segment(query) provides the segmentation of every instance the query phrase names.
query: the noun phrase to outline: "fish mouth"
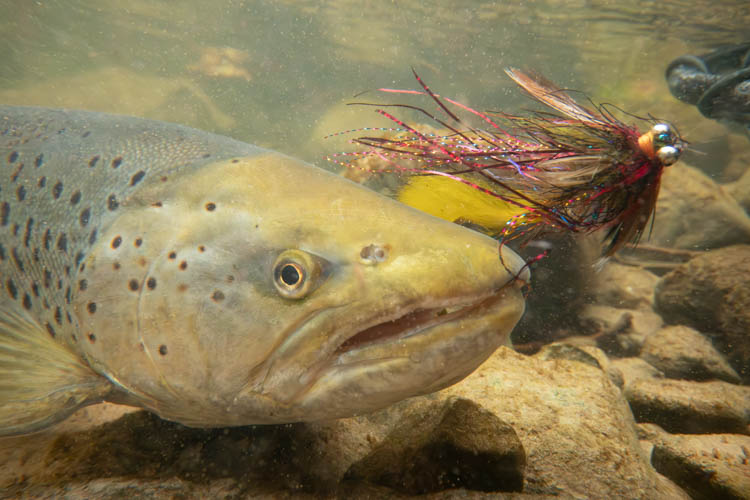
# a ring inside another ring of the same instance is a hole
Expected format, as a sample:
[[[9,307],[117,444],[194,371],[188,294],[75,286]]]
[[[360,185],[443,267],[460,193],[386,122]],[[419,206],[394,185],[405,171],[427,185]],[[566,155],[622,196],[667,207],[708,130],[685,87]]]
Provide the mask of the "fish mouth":
[[[340,356],[346,353],[395,340],[402,340],[419,334],[436,326],[458,320],[496,302],[502,294],[494,292],[492,295],[468,301],[464,301],[459,304],[414,309],[392,319],[386,320],[359,331],[345,340],[334,352],[334,356]]]

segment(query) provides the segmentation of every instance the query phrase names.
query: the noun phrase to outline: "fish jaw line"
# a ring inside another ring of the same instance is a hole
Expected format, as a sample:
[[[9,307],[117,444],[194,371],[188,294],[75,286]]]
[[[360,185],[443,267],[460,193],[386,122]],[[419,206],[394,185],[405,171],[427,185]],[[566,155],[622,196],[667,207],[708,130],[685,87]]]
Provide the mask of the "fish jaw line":
[[[378,409],[406,398],[436,391],[460,380],[472,372],[500,346],[507,345],[510,332],[520,318],[524,309],[520,282],[514,280],[497,292],[461,302],[452,301],[452,305],[413,308],[397,317],[377,320],[375,324],[350,334],[326,360],[305,375],[306,383],[286,404],[302,410],[307,420],[316,420],[345,417]],[[433,316],[393,335],[388,335],[354,346],[346,344],[358,335],[368,330],[415,313],[429,315],[418,311],[437,311],[442,308],[451,309],[442,315]]]
[[[398,312],[385,318],[380,318],[371,322],[371,326],[363,328],[348,336],[336,349],[334,353],[334,364],[337,364],[345,359],[349,353],[354,353],[375,345],[396,341],[420,334],[431,328],[441,324],[459,319],[463,316],[469,314],[487,302],[496,300],[496,293],[471,299],[455,300],[409,308]]]

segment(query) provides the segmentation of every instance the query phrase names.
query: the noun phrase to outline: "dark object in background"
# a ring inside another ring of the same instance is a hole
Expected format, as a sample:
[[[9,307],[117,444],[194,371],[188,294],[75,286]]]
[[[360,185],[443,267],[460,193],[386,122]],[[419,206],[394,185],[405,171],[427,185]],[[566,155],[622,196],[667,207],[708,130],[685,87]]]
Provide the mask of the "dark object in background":
[[[719,49],[701,56],[686,55],[679,57],[670,63],[666,71],[666,77],[671,93],[677,98],[690,104],[694,104],[703,115],[711,119],[724,120],[738,124],[750,135],[750,42]]]

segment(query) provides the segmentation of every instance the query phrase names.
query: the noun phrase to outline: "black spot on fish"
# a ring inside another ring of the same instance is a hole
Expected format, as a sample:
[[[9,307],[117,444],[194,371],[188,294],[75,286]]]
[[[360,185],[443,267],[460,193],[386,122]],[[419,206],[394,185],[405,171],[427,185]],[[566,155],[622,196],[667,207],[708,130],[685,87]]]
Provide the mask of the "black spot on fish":
[[[92,344],[95,343],[96,339],[96,337],[94,333],[89,333],[87,337],[88,337],[88,339]]]
[[[204,153],[202,156],[202,158],[209,158],[211,155],[208,153]]]
[[[113,264],[113,268],[114,270],[118,270],[122,267],[121,266],[119,262],[114,262]]]
[[[111,194],[108,198],[107,201],[107,205],[109,210],[112,211],[116,210],[118,208],[119,204],[115,195]]]
[[[62,128],[57,131],[57,134],[61,135],[61,134],[65,133],[66,129],[67,128]]]
[[[63,232],[58,236],[57,245],[56,245],[58,249],[59,250],[63,252],[67,252],[67,237],[66,233]]]
[[[120,237],[119,235],[112,239],[111,246],[112,249],[116,249],[121,245],[122,241],[121,235]]]
[[[63,186],[62,182],[58,181],[53,187],[52,194],[54,199],[59,199],[61,195],[63,190]]]
[[[204,251],[205,253],[205,247],[204,245],[200,245],[198,248],[199,252],[203,253]]]
[[[226,277],[226,281],[227,283],[231,283],[234,282],[235,278],[233,275],[227,275]]]
[[[88,224],[90,220],[90,208],[86,207],[83,211],[81,211],[79,218],[80,225],[85,227]]]
[[[31,236],[33,225],[35,220],[31,217],[27,219],[25,231],[24,236],[24,246],[28,248]]]
[[[66,301],[67,304],[71,304],[72,297],[71,294],[71,288],[69,285],[66,289],[65,295]]]
[[[83,133],[81,137],[84,138],[88,137],[91,133],[91,131],[87,131]]]
[[[48,289],[49,288],[51,284],[52,276],[51,272],[47,269],[45,267],[44,272],[44,280],[43,284],[44,288]]]
[[[3,202],[0,208],[0,225],[7,226],[9,222],[10,206],[9,202]]]
[[[71,324],[73,323],[72,318],[70,312],[66,310],[66,318],[69,324]]]
[[[90,232],[89,240],[88,240],[90,245],[93,245],[95,242],[97,238],[97,229],[93,229],[91,233]]]
[[[205,209],[208,211],[214,211],[216,208],[216,204],[212,202],[210,202],[205,205]]]
[[[44,246],[47,251],[48,249],[49,251],[52,238],[51,233],[51,229],[47,228],[45,231],[43,239]]]
[[[60,278],[57,282],[57,288],[58,290],[62,290],[62,285],[63,283],[61,279]]]
[[[10,297],[15,300],[16,298],[17,300],[17,295],[18,291],[16,286],[12,279],[7,279],[6,283],[6,287]]]
[[[16,266],[21,273],[24,273],[25,271],[23,262],[18,254],[16,247],[11,248],[11,253]]]
[[[6,253],[5,248],[1,243],[0,246],[0,261],[4,261],[6,257]]]
[[[111,167],[114,169],[118,168],[122,163],[123,162],[123,158],[119,156],[115,158],[114,158],[111,163]]]
[[[39,262],[40,258],[40,251],[39,247],[35,247],[37,246],[33,247],[32,256],[35,262]]]
[[[169,179],[168,178],[167,176],[163,176],[159,179],[163,182],[165,182]]]
[[[38,179],[38,186],[39,188],[43,188],[46,186],[46,182],[47,180],[45,176],[43,176]]]
[[[80,191],[75,191],[71,196],[70,201],[71,205],[75,205],[79,202],[81,198],[81,194]]]
[[[97,304],[94,302],[89,302],[87,305],[87,309],[89,313],[89,314],[93,314],[96,312],[97,308]]]
[[[78,222],[80,222],[82,226],[86,226],[88,224],[91,217],[91,209],[87,208],[82,209],[81,214],[78,218]]]
[[[24,186],[20,184],[17,189],[16,191],[16,195],[19,202],[23,202],[25,200],[26,194],[26,190]]]
[[[157,284],[156,279],[152,277],[149,277],[147,281],[147,287],[151,290],[155,289]]]
[[[168,258],[171,260],[175,259],[177,255],[176,252],[173,251],[168,254]]]
[[[187,269],[187,265],[188,266],[186,261],[182,261],[179,266],[180,269],[183,270]]]
[[[167,354],[168,350],[166,345],[163,344],[159,346],[159,354],[163,356]]]
[[[25,293],[23,299],[22,303],[24,308],[27,310],[31,310],[32,306],[31,296],[27,293]]]
[[[238,159],[234,159],[230,162],[235,164],[239,162],[239,160]]]
[[[131,291],[137,291],[139,288],[139,284],[137,280],[135,279],[131,279],[129,282],[128,286]]]
[[[7,160],[9,164],[10,163],[13,163],[18,159],[19,155],[17,151],[12,151],[8,156]]]
[[[162,207],[163,205],[161,201],[157,201],[157,202],[152,203],[152,206],[155,207]]]
[[[54,314],[54,318],[56,322],[58,325],[62,325],[62,312],[60,307],[59,306],[55,308]]]
[[[40,167],[43,163],[43,154],[39,154],[35,159],[34,164],[36,168]]]
[[[69,277],[70,275],[71,266],[67,265],[64,267],[64,271],[65,275]]]
[[[100,158],[100,156],[99,155],[95,155],[89,160],[88,165],[91,168],[95,167],[98,162]]]
[[[46,328],[51,337],[53,337],[53,339],[56,335],[56,333],[54,329],[50,323],[46,321],[45,326]]]
[[[134,242],[134,246],[136,247],[140,247],[141,246],[143,242],[142,238],[137,238]]]
[[[142,170],[137,172],[131,177],[130,186],[134,186],[138,184],[143,178],[145,175],[145,171]]]
[[[12,174],[11,177],[11,182],[15,183],[20,174],[23,169],[24,165],[24,163],[20,163]]]
[[[223,292],[219,290],[215,290],[212,295],[212,300],[216,302],[219,302],[224,300],[225,296]]]
[[[12,227],[12,232],[14,236],[18,236],[19,229],[19,225],[16,223],[14,223]]]
[[[80,251],[76,253],[75,262],[76,267],[80,266],[80,265],[84,258],[84,253]]]
[[[84,291],[86,290],[88,286],[87,281],[86,279],[81,279],[79,282],[79,289],[80,291]]]
[[[39,297],[39,287],[37,282],[35,281],[31,284],[32,291],[35,297]]]

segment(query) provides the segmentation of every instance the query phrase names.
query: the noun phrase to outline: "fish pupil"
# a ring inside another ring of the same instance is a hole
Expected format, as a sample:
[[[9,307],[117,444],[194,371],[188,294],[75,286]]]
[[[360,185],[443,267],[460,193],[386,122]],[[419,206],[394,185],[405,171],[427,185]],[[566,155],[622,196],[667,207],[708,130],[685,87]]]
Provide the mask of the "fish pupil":
[[[297,285],[300,281],[301,277],[300,273],[296,266],[292,264],[287,264],[282,268],[280,276],[282,280],[285,285],[289,286],[293,286]]]

